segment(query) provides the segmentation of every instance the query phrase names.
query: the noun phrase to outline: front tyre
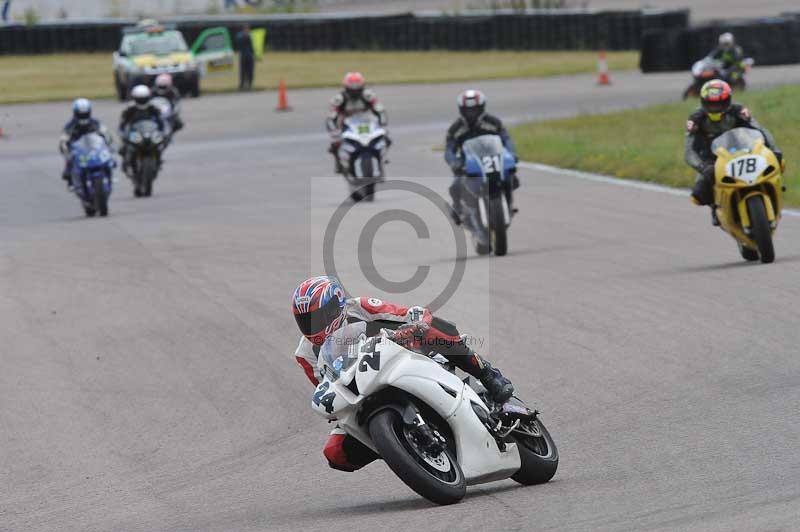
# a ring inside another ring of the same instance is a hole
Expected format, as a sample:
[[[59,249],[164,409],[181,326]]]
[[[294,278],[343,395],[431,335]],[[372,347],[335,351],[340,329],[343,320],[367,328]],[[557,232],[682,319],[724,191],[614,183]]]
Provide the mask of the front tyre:
[[[503,206],[503,197],[498,197],[490,200],[489,205],[490,227],[490,233],[492,248],[496,256],[502,256],[507,254],[507,227],[505,221]]]
[[[103,177],[98,176],[94,178],[93,186],[94,190],[94,206],[96,211],[100,216],[104,217],[108,215],[108,198],[105,190]]]
[[[422,451],[410,436],[399,414],[395,410],[387,409],[376,414],[369,423],[369,433],[379,453],[390,468],[401,480],[418,494],[436,504],[445,505],[459,502],[466,495],[466,482],[462,471],[455,458],[454,453],[447,449],[436,456],[432,456]]]
[[[775,255],[772,237],[772,232],[769,221],[767,217],[763,196],[753,196],[747,200],[747,206],[751,224],[751,236],[757,245],[760,258],[762,263],[771,263],[775,260]]]
[[[555,474],[558,466],[559,458],[555,443],[544,425],[539,419],[535,419],[522,425],[516,430],[512,434],[520,454],[521,467],[511,478],[522,485],[534,485],[548,482]]]

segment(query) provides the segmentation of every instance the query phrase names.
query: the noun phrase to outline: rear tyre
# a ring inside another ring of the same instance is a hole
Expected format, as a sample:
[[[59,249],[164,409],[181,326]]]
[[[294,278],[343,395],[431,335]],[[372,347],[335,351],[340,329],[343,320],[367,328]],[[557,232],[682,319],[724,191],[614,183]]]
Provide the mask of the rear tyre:
[[[466,480],[456,460],[453,452],[448,449],[434,457],[422,452],[410,438],[399,414],[395,410],[387,409],[375,415],[369,423],[370,435],[380,455],[396,475],[407,485],[421,496],[437,504],[445,505],[459,502],[466,495]]]
[[[498,256],[504,256],[507,252],[507,230],[503,210],[503,199],[499,197],[490,200],[489,204],[490,228],[490,235],[494,252]]]
[[[770,224],[767,216],[763,198],[760,196],[753,196],[746,201],[751,223],[751,236],[758,246],[758,252],[762,263],[771,263],[775,260],[775,255]]]
[[[548,482],[555,474],[558,466],[559,458],[556,446],[541,420],[537,419],[520,427],[521,430],[514,431],[512,435],[517,444],[521,461],[521,467],[511,478],[522,485],[534,485]]]

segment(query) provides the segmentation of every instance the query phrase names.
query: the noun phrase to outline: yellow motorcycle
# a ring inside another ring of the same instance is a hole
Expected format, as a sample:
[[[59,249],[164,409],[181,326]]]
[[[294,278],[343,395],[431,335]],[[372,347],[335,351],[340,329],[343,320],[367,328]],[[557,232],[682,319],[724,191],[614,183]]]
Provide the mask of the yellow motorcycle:
[[[716,156],[714,197],[720,226],[736,240],[742,257],[749,261],[774,262],[775,255],[772,237],[781,217],[784,189],[782,175],[785,166],[765,144],[765,138],[759,131],[747,128],[735,128],[721,135],[712,142],[711,150]]]

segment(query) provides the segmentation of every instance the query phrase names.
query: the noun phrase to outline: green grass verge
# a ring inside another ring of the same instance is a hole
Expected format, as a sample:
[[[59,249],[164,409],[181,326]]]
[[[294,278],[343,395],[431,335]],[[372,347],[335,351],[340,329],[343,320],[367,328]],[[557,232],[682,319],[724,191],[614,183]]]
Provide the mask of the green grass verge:
[[[268,52],[264,60],[258,63],[255,75],[255,89],[275,88],[281,78],[292,88],[333,86],[338,84],[346,70],[362,71],[372,84],[388,84],[422,82],[441,82],[480,79],[500,79],[568,75],[596,71],[596,52],[463,52],[431,51],[424,52]],[[81,96],[91,98],[109,98],[114,97],[111,53],[0,56],[0,103],[14,103],[72,99]],[[236,73],[203,79],[202,87],[205,92],[222,92],[235,90],[237,85]],[[631,70],[637,68],[638,52],[614,52],[607,55],[612,70]]]
[[[648,181],[674,186],[690,187],[694,180],[695,172],[683,162],[686,117],[697,105],[696,101],[661,105],[601,115],[585,115],[573,118],[530,123],[513,128],[512,133],[522,159],[563,167],[611,175],[622,178]],[[773,133],[779,146],[784,150],[787,162],[787,203],[800,207],[800,171],[795,170],[795,165],[800,165],[800,132],[796,124],[796,117],[800,115],[800,86],[793,85],[767,90],[742,92],[735,97],[736,101],[746,104],[761,123]]]

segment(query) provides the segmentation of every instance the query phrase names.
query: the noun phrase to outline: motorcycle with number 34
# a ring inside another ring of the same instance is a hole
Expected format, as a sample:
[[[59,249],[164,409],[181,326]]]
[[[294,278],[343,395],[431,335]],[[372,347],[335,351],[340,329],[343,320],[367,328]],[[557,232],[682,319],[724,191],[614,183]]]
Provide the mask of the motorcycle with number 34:
[[[466,495],[466,486],[510,478],[524,485],[543,484],[553,478],[558,465],[558,452],[537,411],[531,410],[516,397],[501,405],[493,402],[478,381],[471,377],[461,380],[447,360],[439,354],[429,358],[392,341],[392,331],[383,329],[378,336],[367,338],[365,322],[356,322],[341,328],[328,338],[321,348],[318,363],[322,378],[313,395],[312,409],[379,454],[389,467],[408,487],[432,502],[444,505],[459,502]]]
[[[775,255],[772,237],[781,217],[784,187],[782,174],[785,169],[785,161],[779,162],[774,152],[767,148],[762,133],[751,128],[735,128],[715,138],[711,146],[712,152],[716,155],[714,196],[720,227],[736,240],[741,256],[747,261],[774,262]]]

